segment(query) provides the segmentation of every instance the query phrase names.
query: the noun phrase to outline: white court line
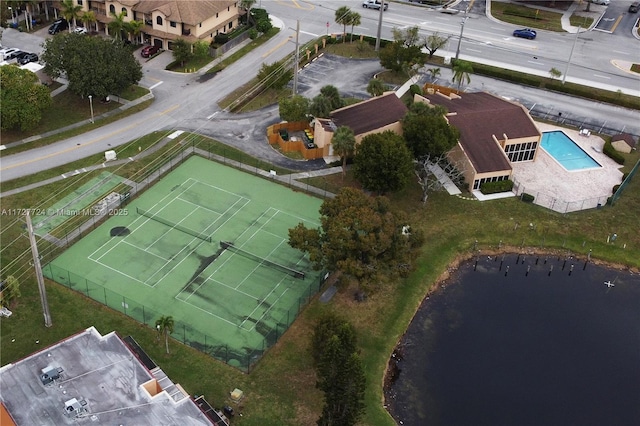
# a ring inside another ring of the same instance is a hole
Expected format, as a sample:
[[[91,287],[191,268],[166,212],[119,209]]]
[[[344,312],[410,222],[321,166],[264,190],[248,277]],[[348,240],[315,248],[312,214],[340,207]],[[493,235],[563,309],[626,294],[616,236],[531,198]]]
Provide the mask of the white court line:
[[[142,251],[144,251],[149,254],[153,256],[157,257],[165,261],[165,262],[169,262],[170,260],[171,259],[167,259],[157,254],[150,252],[146,249]],[[141,250],[139,247],[127,241],[123,241],[123,244],[126,244],[139,250]]]

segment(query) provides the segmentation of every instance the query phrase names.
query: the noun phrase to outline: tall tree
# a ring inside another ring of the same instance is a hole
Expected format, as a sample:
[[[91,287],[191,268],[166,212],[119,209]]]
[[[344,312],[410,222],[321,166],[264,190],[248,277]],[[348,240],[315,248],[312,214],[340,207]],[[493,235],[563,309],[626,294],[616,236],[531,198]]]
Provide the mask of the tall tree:
[[[142,20],[132,20],[125,23],[124,29],[131,37],[136,44],[142,43],[139,37],[145,24]]]
[[[321,220],[321,228],[307,228],[301,223],[289,230],[289,242],[290,246],[309,254],[310,260],[316,269],[323,269],[342,272],[345,279],[354,279],[362,289],[373,289],[377,285],[407,274],[410,270],[417,249],[422,243],[422,235],[417,232],[404,236],[402,232],[403,226],[408,225],[406,215],[399,211],[394,210],[386,197],[370,197],[356,188],[342,188],[334,198],[325,200],[320,208]]]
[[[252,24],[253,18],[251,11],[251,9],[256,2],[256,0],[241,0],[240,3],[240,7],[244,10],[246,11],[247,21],[250,24]]]
[[[354,327],[349,323],[333,315],[329,314],[321,318],[315,327],[312,342],[317,379],[316,387],[324,392],[325,402],[320,419],[316,423],[320,426],[351,426],[356,424],[364,412],[364,395],[366,384],[362,363],[358,354],[356,333]]]
[[[361,16],[359,13],[355,12],[350,12],[348,16],[348,24],[351,25],[351,31],[350,42],[353,42],[353,39],[354,27],[360,25],[361,23]]]
[[[453,76],[452,81],[458,85],[458,89],[460,89],[462,84],[468,84],[470,81],[470,74],[473,73],[473,69],[471,63],[467,61],[459,60],[459,59],[454,62],[452,69],[453,71]]]
[[[346,35],[346,26],[350,24],[349,18],[350,14],[352,13],[350,8],[347,6],[343,6],[338,8],[335,12],[335,22],[340,25],[343,25],[343,42],[345,41],[344,38]]]
[[[291,97],[284,97],[279,100],[279,115],[282,120],[292,122],[306,120],[309,107],[309,99],[298,94]]]
[[[8,276],[4,281],[4,287],[1,296],[0,302],[0,306],[5,307],[10,305],[13,301],[21,296],[21,293],[19,287],[20,285],[18,280],[13,276]]]
[[[331,100],[322,94],[321,94],[314,97],[311,102],[309,109],[310,114],[315,117],[322,118],[328,118],[332,110],[331,105]]]
[[[184,66],[185,62],[189,61],[193,56],[191,48],[191,44],[184,39],[180,39],[175,40],[172,47],[173,56],[176,61],[181,63],[181,66]]]
[[[257,77],[264,87],[271,88],[278,90],[286,86],[293,76],[293,73],[291,69],[283,66],[281,62],[275,62],[271,64],[263,63],[257,75]]]
[[[370,134],[364,137],[359,145],[353,160],[354,176],[368,190],[380,193],[402,190],[410,180],[413,173],[413,167],[412,156],[403,138],[392,131],[386,131],[382,133]]]
[[[80,13],[82,9],[82,6],[74,4],[74,0],[63,0],[61,3],[61,14],[69,24],[68,27],[68,31],[71,32],[72,28],[72,21],[75,27],[77,24],[77,19],[80,18]]]
[[[41,56],[45,64],[44,72],[51,77],[56,78],[63,74],[67,76],[70,91],[80,96],[85,97],[91,95],[97,98],[103,98],[112,94],[118,94],[133,84],[137,84],[142,77],[142,68],[129,49],[125,48],[121,43],[113,43],[109,40],[99,37],[87,37],[74,34],[62,34],[46,40],[44,44],[44,51]]]
[[[437,67],[433,68],[431,68],[427,69],[427,73],[430,74],[430,77],[432,81],[435,81],[441,74],[441,69]]]
[[[24,131],[32,129],[38,125],[42,116],[42,111],[49,107],[52,102],[49,90],[39,82],[38,78],[33,72],[13,66],[1,66],[0,71],[0,116],[0,122],[2,130],[17,129]]]
[[[173,333],[174,327],[174,321],[172,316],[162,316],[155,322],[157,332],[161,335],[163,335],[165,340],[166,353],[169,354],[169,348],[168,343],[170,334]]]
[[[381,96],[384,92],[384,85],[381,80],[377,79],[378,78],[374,78],[369,81],[369,82],[367,86],[367,91],[370,95],[374,97],[377,96]]]
[[[345,126],[339,126],[332,137],[331,143],[335,152],[342,158],[342,176],[344,177],[346,173],[346,167],[347,159],[354,151],[356,143],[355,136],[352,130]]]
[[[91,24],[95,24],[95,29],[97,33],[98,29],[97,24],[97,19],[95,14],[94,11],[88,11],[83,13],[83,14],[80,18],[81,21],[87,29],[88,31]]]
[[[404,30],[393,28],[392,32],[394,41],[381,49],[379,57],[382,66],[393,71],[398,72],[405,70],[410,70],[424,65],[426,54],[422,52],[422,46],[420,43],[418,27],[412,27]]]
[[[320,90],[320,94],[324,96],[329,100],[330,104],[331,110],[335,110],[344,106],[344,103],[337,88],[332,85],[324,85]]]
[[[412,105],[402,121],[403,135],[407,145],[411,151],[414,158],[419,159],[425,155],[429,155],[433,157],[439,156],[449,151],[457,144],[459,137],[459,133],[456,128],[450,126],[444,116],[446,111],[443,107],[437,106],[434,107],[420,102],[417,102]]]
[[[123,11],[117,14],[110,11],[110,15],[112,19],[108,24],[109,33],[113,35],[117,40],[121,40],[123,33],[126,29],[126,25],[125,18],[127,15],[126,11]]]
[[[435,32],[424,39],[423,45],[428,52],[429,59],[431,59],[437,50],[445,46],[449,42],[449,37],[444,37],[440,36],[438,32]]]

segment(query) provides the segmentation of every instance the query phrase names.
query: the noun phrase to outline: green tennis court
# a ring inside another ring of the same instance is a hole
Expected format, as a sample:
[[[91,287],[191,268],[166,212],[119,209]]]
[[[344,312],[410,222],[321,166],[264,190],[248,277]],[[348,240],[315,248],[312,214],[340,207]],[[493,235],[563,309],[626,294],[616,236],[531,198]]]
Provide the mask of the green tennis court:
[[[77,290],[152,327],[158,317],[171,315],[175,322],[174,337],[233,365],[248,368],[291,324],[306,301],[317,292],[322,281],[322,272],[313,270],[307,257],[288,245],[288,230],[301,222],[308,227],[318,227],[321,200],[289,189],[269,181],[202,158],[193,156],[129,204],[114,211],[115,215],[43,268],[47,277]]]

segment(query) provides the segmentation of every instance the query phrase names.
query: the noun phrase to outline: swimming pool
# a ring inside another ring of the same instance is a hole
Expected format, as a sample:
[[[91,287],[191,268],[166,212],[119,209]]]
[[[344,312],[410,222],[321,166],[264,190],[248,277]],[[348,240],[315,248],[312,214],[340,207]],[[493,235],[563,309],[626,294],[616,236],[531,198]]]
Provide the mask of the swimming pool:
[[[569,171],[576,171],[580,170],[598,168],[603,167],[591,157],[562,131],[543,132],[541,143],[541,147],[564,168]]]

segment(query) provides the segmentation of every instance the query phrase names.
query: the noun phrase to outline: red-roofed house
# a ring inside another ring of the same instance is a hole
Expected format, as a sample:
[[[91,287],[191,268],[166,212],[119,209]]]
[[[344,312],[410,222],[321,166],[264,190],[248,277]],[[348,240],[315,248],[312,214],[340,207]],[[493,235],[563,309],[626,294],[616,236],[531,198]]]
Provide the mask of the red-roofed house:
[[[457,94],[453,93],[448,95],[432,91],[417,99],[420,101],[445,107],[448,112],[445,119],[460,131],[459,143],[449,152],[449,159],[454,163],[464,165],[465,180],[470,184],[470,190],[478,190],[483,183],[510,179],[512,174],[511,163],[535,160],[542,135],[524,107],[485,92]]]

